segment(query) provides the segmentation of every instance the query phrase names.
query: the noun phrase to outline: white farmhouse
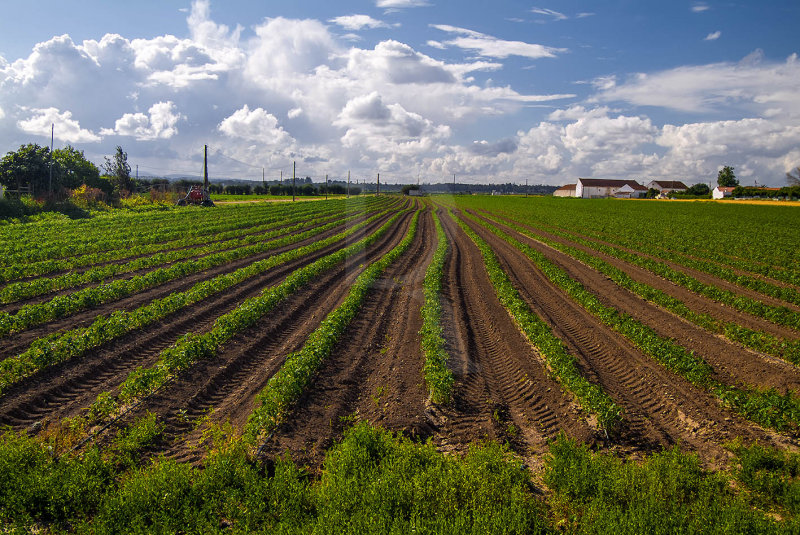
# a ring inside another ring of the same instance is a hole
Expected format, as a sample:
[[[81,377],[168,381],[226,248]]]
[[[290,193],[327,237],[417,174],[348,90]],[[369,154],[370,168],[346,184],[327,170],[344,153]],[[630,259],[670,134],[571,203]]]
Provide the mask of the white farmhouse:
[[[716,186],[712,192],[712,199],[721,199],[732,196],[733,190],[736,188],[732,187],[726,187]]]
[[[645,186],[648,190],[650,189],[654,189],[665,195],[666,195],[672,192],[676,192],[686,191],[688,188],[683,182],[679,181],[659,181],[655,180],[650,182]]]
[[[647,188],[633,180],[621,180],[603,179],[579,178],[576,184],[575,196],[583,198],[605,198],[609,197],[630,198],[640,198],[645,196],[647,192]]]

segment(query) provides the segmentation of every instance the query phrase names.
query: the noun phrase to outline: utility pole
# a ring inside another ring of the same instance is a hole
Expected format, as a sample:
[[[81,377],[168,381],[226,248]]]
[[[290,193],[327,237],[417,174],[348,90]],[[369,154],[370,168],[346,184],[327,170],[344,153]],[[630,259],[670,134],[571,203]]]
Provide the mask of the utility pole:
[[[376,196],[379,196],[380,194],[380,175],[378,172],[377,177],[377,191]]]
[[[453,177],[453,194],[455,194],[456,190],[456,175],[454,172]]]
[[[328,179],[328,175],[326,173],[326,184],[325,197],[326,201],[328,199],[329,183]]]
[[[350,172],[348,169],[348,173],[347,190],[347,197],[349,200],[350,194]]]
[[[293,183],[292,192],[292,200],[294,203],[295,199],[295,193],[296,173],[296,162],[293,162],[293,170],[292,185]]]
[[[528,179],[526,179],[525,182],[525,197],[528,197]]]
[[[207,158],[207,145],[204,145],[204,167],[203,165],[204,173],[204,191],[207,192],[208,190],[208,179]]]
[[[49,177],[49,185],[48,192],[49,196],[52,196],[52,178],[53,156],[54,134],[54,123],[51,123],[51,139],[50,154]]]
[[[136,164],[136,180],[138,184],[139,177],[138,168],[138,164]]]
[[[262,187],[266,189],[265,178],[265,170],[263,166],[262,168]]]

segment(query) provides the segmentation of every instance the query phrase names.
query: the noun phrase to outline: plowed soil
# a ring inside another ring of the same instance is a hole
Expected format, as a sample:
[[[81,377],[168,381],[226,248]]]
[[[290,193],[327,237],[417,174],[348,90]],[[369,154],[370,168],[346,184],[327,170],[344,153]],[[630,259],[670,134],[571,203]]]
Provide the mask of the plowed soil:
[[[769,432],[723,406],[718,399],[671,372],[593,316],[547,279],[524,254],[471,220],[466,223],[490,245],[524,301],[566,345],[585,377],[601,386],[623,409],[623,423],[616,433],[607,436],[554,378],[541,354],[526,339],[496,296],[478,247],[446,212],[439,211],[449,245],[444,271],[441,301],[449,366],[455,378],[453,402],[445,407],[430,403],[422,372],[424,359],[419,338],[424,277],[436,246],[435,226],[429,207],[420,216],[417,234],[409,249],[383,273],[333,352],[282,424],[261,445],[260,454],[270,457],[287,454],[317,470],[325,452],[354,420],[364,420],[421,440],[430,440],[442,451],[464,452],[472,442],[493,439],[505,442],[533,466],[540,464],[548,442],[562,433],[600,449],[636,456],[677,444],[698,454],[707,466],[721,467],[730,459],[724,444],[736,438],[784,446],[795,443],[793,437]],[[196,463],[202,456],[207,425],[228,423],[241,433],[261,391],[289,354],[301,348],[322,319],[342,302],[359,273],[402,241],[411,221],[411,212],[403,214],[384,237],[344,264],[326,272],[285,300],[256,326],[235,336],[214,358],[198,362],[125,413],[94,439],[105,445],[116,431],[151,411],[165,424],[165,431],[150,452]],[[114,392],[135,367],[153,365],[161,351],[186,332],[207,332],[218,317],[268,287],[280,283],[289,273],[343,246],[336,244],[267,272],[83,356],[46,369],[8,389],[0,399],[0,424],[32,432],[86,409],[102,391]],[[727,384],[768,388],[800,394],[800,370],[786,362],[739,347],[635,296],[573,258],[505,226],[495,217],[503,229],[542,253],[605,303],[653,328],[660,336],[676,339],[712,365],[716,379]],[[18,354],[37,336],[90,322],[97,315],[134,307],[289,248],[228,264],[4,339],[0,358]],[[641,269],[534,228],[534,233],[578,247],[624,270],[630,276],[680,298],[692,309],[789,338],[798,336],[793,331],[752,318],[694,294]],[[351,244],[384,223],[378,220],[348,240]],[[336,229],[306,243],[340,231]]]

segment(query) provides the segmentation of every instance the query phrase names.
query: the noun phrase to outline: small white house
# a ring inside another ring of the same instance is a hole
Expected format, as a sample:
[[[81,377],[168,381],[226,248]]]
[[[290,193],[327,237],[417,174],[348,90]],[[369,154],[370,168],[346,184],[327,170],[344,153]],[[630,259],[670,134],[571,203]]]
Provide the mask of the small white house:
[[[648,190],[650,189],[654,189],[665,195],[672,192],[676,192],[686,191],[688,188],[683,182],[679,181],[661,181],[653,180],[645,186]]]
[[[640,198],[646,196],[647,190],[644,186],[633,180],[622,180],[579,178],[576,184],[576,189],[575,196],[583,198],[605,198],[609,197]]]
[[[568,184],[558,188],[558,189],[553,192],[553,196],[558,197],[576,197],[576,184]]]
[[[731,197],[734,189],[734,187],[726,187],[716,186],[712,192],[712,199],[721,199]]]

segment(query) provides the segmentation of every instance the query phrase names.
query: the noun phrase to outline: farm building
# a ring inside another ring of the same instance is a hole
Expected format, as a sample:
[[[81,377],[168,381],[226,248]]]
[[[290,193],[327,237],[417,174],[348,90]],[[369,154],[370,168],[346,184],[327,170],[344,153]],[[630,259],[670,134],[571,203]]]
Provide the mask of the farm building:
[[[636,181],[632,180],[597,179],[585,178],[579,178],[576,185],[575,196],[585,198],[604,198],[608,197],[629,198],[637,198],[644,197],[648,190]]]
[[[568,184],[558,188],[558,189],[553,192],[553,196],[558,197],[576,197],[576,184]]]
[[[732,193],[735,188],[733,187],[726,187],[716,186],[712,192],[712,199],[721,199],[732,196]]]
[[[688,188],[683,182],[679,181],[673,181],[653,180],[645,186],[648,190],[651,189],[656,189],[661,193],[665,195],[672,192],[677,192],[686,191]]]

